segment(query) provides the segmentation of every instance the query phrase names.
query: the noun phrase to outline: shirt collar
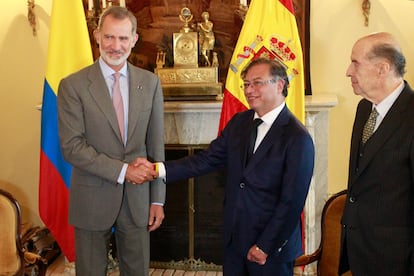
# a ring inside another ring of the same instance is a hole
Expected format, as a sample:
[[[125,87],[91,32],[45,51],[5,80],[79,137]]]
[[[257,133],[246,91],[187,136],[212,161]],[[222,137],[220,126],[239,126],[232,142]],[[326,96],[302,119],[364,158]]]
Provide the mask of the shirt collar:
[[[98,61],[104,78],[112,77],[112,76],[115,72],[113,69],[106,64],[102,57],[99,57]],[[121,75],[122,76],[127,76],[127,63],[126,61],[124,65],[119,71]]]
[[[259,118],[261,118],[266,125],[272,125],[282,110],[285,106],[285,102],[284,102],[278,106],[261,117],[255,112],[254,117],[254,119]]]
[[[375,105],[374,103],[373,108],[376,108],[379,114],[383,117],[385,117],[385,116],[395,101],[401,93],[404,87],[404,82],[400,82],[402,83],[390,94],[377,105]]]

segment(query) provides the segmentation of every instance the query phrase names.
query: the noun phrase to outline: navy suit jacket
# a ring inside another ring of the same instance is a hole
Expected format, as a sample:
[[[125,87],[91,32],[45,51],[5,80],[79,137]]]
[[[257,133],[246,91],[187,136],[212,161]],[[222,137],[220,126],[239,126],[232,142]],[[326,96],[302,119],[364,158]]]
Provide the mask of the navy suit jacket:
[[[303,124],[299,122],[286,106],[278,116],[254,154],[247,166],[245,166],[245,155],[247,143],[249,126],[253,122],[254,111],[250,110],[236,114],[229,122],[218,138],[212,141],[207,149],[196,154],[182,159],[165,162],[167,183],[208,173],[225,167],[227,172],[225,191],[223,227],[224,243],[225,247],[231,243],[239,252],[245,256],[252,245],[256,244],[266,253],[282,262],[293,260],[302,253],[300,218],[313,172],[314,160],[314,147],[312,139]]]

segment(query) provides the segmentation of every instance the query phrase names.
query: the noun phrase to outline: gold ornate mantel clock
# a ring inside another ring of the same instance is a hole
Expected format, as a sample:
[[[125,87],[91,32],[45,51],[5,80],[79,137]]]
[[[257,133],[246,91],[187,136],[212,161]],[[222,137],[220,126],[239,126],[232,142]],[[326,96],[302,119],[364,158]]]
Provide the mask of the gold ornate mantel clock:
[[[213,47],[206,48],[203,46],[208,44],[203,42],[206,38],[210,39],[208,45],[214,45],[214,34],[212,28],[212,22],[208,20],[208,16],[204,17],[206,22],[196,24],[198,30],[194,31],[190,26],[190,22],[193,20],[193,16],[189,8],[185,7],[181,10],[179,18],[184,24],[179,33],[173,33],[173,50],[174,66],[171,68],[164,68],[165,62],[165,52],[159,51],[157,56],[155,73],[159,76],[161,81],[165,100],[222,100],[222,84],[218,80],[218,68],[217,55],[215,52],[211,52]],[[203,66],[199,66],[199,55],[202,55],[202,62]],[[202,24],[210,29],[201,28]]]

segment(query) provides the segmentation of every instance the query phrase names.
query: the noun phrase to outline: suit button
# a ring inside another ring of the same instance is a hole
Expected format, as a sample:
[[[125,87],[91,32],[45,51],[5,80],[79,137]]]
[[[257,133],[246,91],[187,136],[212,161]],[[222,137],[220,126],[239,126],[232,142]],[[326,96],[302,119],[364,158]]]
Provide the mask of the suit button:
[[[240,183],[240,185],[239,185],[242,190],[245,186],[245,184],[244,183]]]
[[[352,195],[349,199],[349,202],[352,203],[356,202],[356,198],[353,196]]]

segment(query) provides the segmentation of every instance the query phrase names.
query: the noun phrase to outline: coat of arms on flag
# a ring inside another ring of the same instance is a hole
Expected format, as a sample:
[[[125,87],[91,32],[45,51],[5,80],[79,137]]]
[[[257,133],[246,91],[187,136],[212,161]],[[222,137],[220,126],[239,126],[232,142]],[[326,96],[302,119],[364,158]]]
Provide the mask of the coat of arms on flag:
[[[272,0],[262,1],[252,0],[249,8],[231,59],[226,81],[219,131],[224,128],[230,118],[237,112],[245,110],[249,108],[243,92],[243,81],[241,80],[240,73],[245,66],[253,59],[260,57],[267,57],[271,59],[277,59],[287,70],[290,82],[288,95],[286,99],[287,105],[300,121],[304,122],[304,95],[305,89],[303,67],[303,59],[300,39],[294,13],[292,0]]]
[[[244,59],[254,59],[262,57],[278,61],[286,68],[290,82],[299,72],[294,66],[294,64],[297,58],[297,54],[296,54],[298,46],[293,43],[291,39],[282,38],[276,35],[271,35],[266,41],[262,36],[258,35],[250,45],[245,45],[243,48],[244,52],[237,54],[237,58],[236,62],[230,64],[230,68],[234,73],[238,72],[240,64],[242,63]],[[265,46],[263,42],[268,42],[268,47]],[[292,62],[293,66],[289,66]]]

